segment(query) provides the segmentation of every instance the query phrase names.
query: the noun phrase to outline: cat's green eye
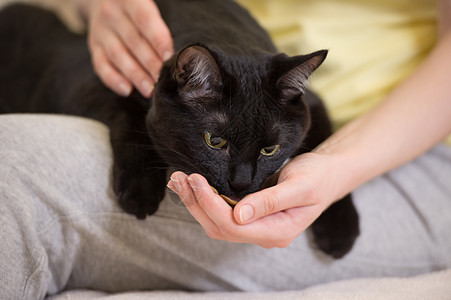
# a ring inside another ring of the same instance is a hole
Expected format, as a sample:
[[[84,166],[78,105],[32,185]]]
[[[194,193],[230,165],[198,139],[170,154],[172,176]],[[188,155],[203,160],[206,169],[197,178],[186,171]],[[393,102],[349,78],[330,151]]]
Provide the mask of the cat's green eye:
[[[220,137],[207,132],[207,133],[204,134],[204,138],[208,146],[214,149],[220,149],[226,146],[227,142],[227,141]]]
[[[280,145],[272,145],[274,146],[265,147],[261,149],[261,154],[265,155],[266,156],[271,156],[275,154],[280,148]]]

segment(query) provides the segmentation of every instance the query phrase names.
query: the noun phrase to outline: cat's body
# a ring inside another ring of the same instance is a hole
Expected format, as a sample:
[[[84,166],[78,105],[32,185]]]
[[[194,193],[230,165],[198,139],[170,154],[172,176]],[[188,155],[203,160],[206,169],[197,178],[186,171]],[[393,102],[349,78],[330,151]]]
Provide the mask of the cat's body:
[[[142,219],[156,211],[165,191],[167,167],[173,167],[187,173],[200,173],[223,194],[240,198],[259,189],[267,178],[280,168],[287,158],[310,150],[332,133],[322,101],[306,90],[306,78],[324,61],[327,51],[319,51],[310,55],[294,57],[278,54],[270,39],[246,11],[231,1],[221,0],[164,0],[156,1],[173,35],[176,55],[164,64],[153,99],[146,99],[135,93],[126,99],[114,94],[103,86],[92,70],[85,37],[70,33],[54,15],[46,11],[23,5],[14,5],[0,12],[0,44],[4,45],[0,51],[0,113],[24,112],[72,114],[97,119],[109,126],[114,157],[113,182],[115,192],[123,209]],[[358,233],[358,217],[349,195],[327,210],[312,226],[317,244],[324,252],[339,258],[349,251]]]

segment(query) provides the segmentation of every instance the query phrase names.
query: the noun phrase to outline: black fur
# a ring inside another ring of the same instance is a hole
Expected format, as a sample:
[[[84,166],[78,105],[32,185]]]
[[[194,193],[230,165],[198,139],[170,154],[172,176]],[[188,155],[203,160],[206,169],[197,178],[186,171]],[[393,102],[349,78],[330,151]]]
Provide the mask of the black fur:
[[[306,89],[306,79],[325,59],[327,51],[319,51],[308,55],[291,57],[277,53],[267,34],[250,16],[247,12],[232,1],[220,0],[156,0],[174,39],[176,54],[164,64],[153,99],[145,99],[136,92],[126,99],[115,94],[104,87],[93,72],[85,36],[70,33],[54,14],[38,8],[17,4],[0,11],[0,81],[0,113],[39,112],[79,115],[99,120],[109,126],[114,157],[113,178],[114,190],[123,209],[141,219],[155,212],[164,195],[167,167],[173,167],[187,173],[200,173],[222,194],[239,197],[259,190],[267,178],[279,169],[287,158],[309,151],[330,135],[331,130],[326,111],[320,100]],[[350,250],[359,232],[357,214],[349,195],[328,209],[312,226],[316,243],[324,251],[338,259]],[[207,131],[228,141],[224,148],[212,150],[203,139]],[[272,156],[261,155],[260,149],[279,144],[281,149]]]

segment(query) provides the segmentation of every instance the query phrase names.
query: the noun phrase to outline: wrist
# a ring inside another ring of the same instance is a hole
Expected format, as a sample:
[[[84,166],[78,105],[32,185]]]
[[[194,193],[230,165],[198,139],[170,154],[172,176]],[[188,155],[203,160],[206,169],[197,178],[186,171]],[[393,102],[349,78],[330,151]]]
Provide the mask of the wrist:
[[[343,162],[340,155],[323,152],[316,149],[311,152],[302,154],[296,157],[282,169],[279,178],[279,183],[287,182],[291,183],[294,188],[295,194],[302,199],[302,205],[311,205],[315,204],[321,206],[322,210],[326,209],[335,202],[351,191],[348,178],[349,174],[346,167],[343,167]]]
[[[363,120],[355,120],[344,127],[330,137],[313,150],[312,152],[320,155],[327,161],[328,169],[328,178],[333,181],[333,199],[332,203],[339,200],[359,186],[377,175],[377,169],[372,165],[373,161],[371,154],[366,151],[359,150],[360,140],[357,132]]]
[[[345,153],[335,152],[337,153],[321,153],[321,151],[315,152],[321,155],[321,157],[327,161],[327,171],[326,178],[329,182],[328,186],[329,192],[329,205],[330,205],[340,200],[345,196],[354,190],[358,185],[355,174],[357,174],[357,171],[353,162],[348,159]]]

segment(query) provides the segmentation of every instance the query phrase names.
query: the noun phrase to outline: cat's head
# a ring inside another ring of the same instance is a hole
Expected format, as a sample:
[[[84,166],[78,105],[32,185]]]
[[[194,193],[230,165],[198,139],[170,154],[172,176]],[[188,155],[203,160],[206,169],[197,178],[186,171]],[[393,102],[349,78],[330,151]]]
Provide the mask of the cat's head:
[[[302,98],[307,88],[307,80],[310,75],[325,59],[328,52],[324,50],[303,56],[289,57],[283,54],[274,55],[264,54],[252,56],[226,55],[219,51],[215,51],[200,45],[192,45],[182,50],[164,65],[155,92],[153,105],[149,112],[147,120],[151,138],[159,154],[169,165],[187,173],[200,173],[222,194],[241,198],[248,194],[259,190],[263,182],[283,165],[285,161],[300,148],[310,124],[310,116],[308,108]]]

